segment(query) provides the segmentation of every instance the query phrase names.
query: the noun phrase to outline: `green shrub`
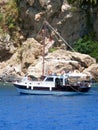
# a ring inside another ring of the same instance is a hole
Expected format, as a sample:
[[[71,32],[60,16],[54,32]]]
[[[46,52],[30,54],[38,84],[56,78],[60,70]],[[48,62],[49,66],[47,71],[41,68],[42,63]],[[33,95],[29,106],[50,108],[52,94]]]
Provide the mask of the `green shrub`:
[[[85,37],[78,40],[78,41],[74,43],[74,47],[75,51],[85,54],[88,54],[96,59],[97,63],[98,61],[98,42],[93,40],[90,38]]]

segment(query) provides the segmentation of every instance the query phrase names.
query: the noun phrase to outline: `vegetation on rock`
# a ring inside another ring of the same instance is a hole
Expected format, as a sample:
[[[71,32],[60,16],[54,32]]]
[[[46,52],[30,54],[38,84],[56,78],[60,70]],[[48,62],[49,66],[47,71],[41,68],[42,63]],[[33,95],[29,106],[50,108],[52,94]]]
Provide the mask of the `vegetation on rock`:
[[[8,0],[5,2],[2,0],[0,3],[1,6],[0,11],[0,34],[2,37],[6,35],[7,34],[8,34],[12,37],[10,38],[17,42],[19,37],[19,33],[18,35],[19,29],[18,22],[17,22],[19,18],[18,15],[18,9],[17,5],[16,0]]]
[[[81,53],[88,54],[96,59],[97,63],[98,61],[98,54],[97,56],[98,48],[98,41],[96,40],[95,39],[95,35],[94,35],[95,33],[93,27],[94,20],[93,19],[94,15],[97,15],[97,11],[96,13],[93,11],[96,6],[97,8],[98,4],[98,1],[96,0],[68,0],[68,2],[72,4],[73,3],[74,3],[78,4],[81,9],[85,11],[86,15],[86,19],[87,31],[86,35],[85,35],[79,39],[74,43],[74,49],[79,52]]]
[[[74,43],[75,45],[74,44],[74,49],[79,52],[84,54],[88,54],[96,59],[97,63],[98,61],[98,42],[93,40],[91,37],[85,36],[85,37],[80,39],[76,42]]]

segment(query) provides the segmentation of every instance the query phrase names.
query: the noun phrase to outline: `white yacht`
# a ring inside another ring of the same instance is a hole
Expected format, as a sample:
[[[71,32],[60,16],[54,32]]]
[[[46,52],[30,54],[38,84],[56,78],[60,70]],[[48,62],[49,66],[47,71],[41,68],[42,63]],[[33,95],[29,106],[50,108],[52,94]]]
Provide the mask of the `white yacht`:
[[[86,75],[87,74],[77,73],[68,73],[61,76],[53,75],[47,76],[42,80],[44,81],[35,81],[29,78],[30,79],[26,78],[24,80],[24,78],[19,82],[14,82],[14,85],[17,89],[19,93],[26,94],[37,94],[50,95],[54,94],[59,95],[65,95],[74,94],[85,93],[89,91],[91,87],[91,77]]]

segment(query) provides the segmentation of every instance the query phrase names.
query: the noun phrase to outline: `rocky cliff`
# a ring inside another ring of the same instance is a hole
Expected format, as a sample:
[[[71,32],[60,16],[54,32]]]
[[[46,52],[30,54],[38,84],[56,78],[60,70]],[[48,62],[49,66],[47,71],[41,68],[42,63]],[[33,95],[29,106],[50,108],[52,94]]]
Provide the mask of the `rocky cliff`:
[[[81,8],[79,4],[80,3],[75,4],[71,4],[69,5],[67,0],[56,0],[56,3],[55,0],[21,0],[19,4],[20,12],[20,16],[22,20],[21,27],[22,30],[24,30],[26,36],[28,37],[33,35],[37,33],[39,30],[41,26],[44,19],[48,19],[47,20],[62,36],[71,44],[73,44],[74,41],[86,34],[90,32],[88,31],[95,32],[96,36],[97,39],[98,37],[98,29],[96,25],[97,25],[98,21],[98,16],[97,12],[98,8],[95,6],[89,14],[86,11],[86,6],[88,5],[81,5]]]
[[[46,19],[55,29],[72,47],[74,42],[74,41],[86,34],[93,29],[92,31],[94,31],[96,35],[96,40],[98,37],[98,29],[96,25],[98,24],[98,14],[96,13],[97,7],[95,7],[93,11],[91,17],[92,15],[93,20],[89,19],[86,18],[88,18],[84,8],[85,7],[81,8],[75,4],[69,4],[67,0],[54,0],[22,0],[20,1],[16,0],[18,5],[14,5],[14,14],[11,10],[13,6],[9,6],[10,11],[10,15],[8,14],[10,19],[12,18],[11,16],[13,16],[15,21],[17,21],[15,25],[12,19],[12,24],[7,24],[9,28],[8,32],[6,28],[3,36],[1,32],[0,34],[0,74],[3,79],[9,79],[9,80],[17,76],[20,77],[26,73],[28,72],[38,77],[42,75],[42,49],[43,47],[41,39],[38,35],[41,28],[44,20]],[[96,80],[98,77],[98,66],[95,59],[87,55],[74,52],[72,52],[66,51],[67,46],[63,44],[63,42],[57,37],[58,38],[53,45],[48,47],[49,48],[45,48],[47,51],[45,59],[45,71],[46,73],[48,69],[53,70],[58,73],[62,70],[74,70],[86,73],[91,73]],[[2,0],[0,4],[2,4],[1,12],[5,13],[6,8],[7,10],[9,0],[4,1]],[[88,29],[88,25],[87,24],[88,20],[91,20],[92,25],[91,29]],[[56,47],[55,51],[51,52],[50,51],[51,46],[52,48]],[[52,33],[51,31],[51,35],[52,35],[54,39],[56,37]],[[16,7],[18,7],[18,10],[16,9],[15,8]],[[9,2],[14,1],[12,0]],[[7,14],[6,17],[7,19]],[[16,15],[17,17],[14,16]]]
[[[0,62],[0,71],[1,79],[9,81],[16,80],[16,78],[21,78],[21,76],[23,76],[28,73],[28,74],[33,75],[36,77],[40,77],[42,74],[43,64],[43,60],[42,53],[43,45],[38,42],[33,38],[28,38],[23,44],[21,48],[17,49],[17,50],[8,60]],[[98,65],[96,62],[96,60],[88,55],[75,52],[67,51],[64,49],[58,48],[57,47],[55,51],[51,52],[49,52],[49,48],[48,47],[48,52],[46,53],[44,62],[45,66],[45,71],[43,72],[47,75],[48,71],[52,71],[52,73],[56,73],[60,74],[61,71],[64,70],[67,72],[71,71],[75,70],[74,71],[86,73],[89,75],[92,74],[92,75],[94,79],[98,79]],[[47,49],[46,47],[45,49]]]

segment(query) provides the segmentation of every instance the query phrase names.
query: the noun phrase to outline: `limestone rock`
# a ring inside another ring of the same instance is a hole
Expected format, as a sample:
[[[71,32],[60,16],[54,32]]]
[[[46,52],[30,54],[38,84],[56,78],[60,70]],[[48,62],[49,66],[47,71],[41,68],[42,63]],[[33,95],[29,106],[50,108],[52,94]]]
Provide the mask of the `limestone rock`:
[[[47,19],[53,27],[55,27],[60,34],[72,45],[74,42],[75,41],[83,36],[88,33],[87,26],[87,20],[85,11],[80,9],[78,5],[78,7],[74,5],[69,4],[67,0],[62,0],[64,1],[58,0],[26,0],[24,1],[20,1],[19,5],[20,11],[20,16],[23,22],[20,25],[24,34],[27,37],[31,36],[33,32],[33,35],[37,33],[39,31],[44,20],[45,19]],[[98,18],[97,14],[92,16],[94,17],[92,18],[97,19],[93,22],[94,30],[96,33],[96,39],[98,36],[98,30],[96,25],[98,24]],[[94,10],[94,13],[97,12],[97,8],[95,12]]]
[[[5,63],[1,63],[0,66],[0,75],[1,75],[6,79],[5,77],[8,77],[8,75],[16,75],[16,77],[20,77],[27,73],[39,78],[42,74],[43,64],[43,59],[41,55],[42,52],[41,47],[42,49],[42,45],[35,40],[30,38],[25,43],[24,41],[23,47],[16,52],[16,54],[14,54],[10,60]],[[53,74],[54,73],[60,74],[62,70],[66,71],[67,72],[72,71],[76,71],[91,74],[93,78],[98,78],[98,65],[96,64],[96,60],[88,55],[84,54],[79,54],[81,53],[67,51],[62,49],[59,49],[51,53],[48,52],[45,56],[44,64],[45,62],[44,74],[47,74],[49,70],[51,70]],[[21,54],[20,58],[19,55],[19,54]]]
[[[96,61],[94,58],[92,58],[88,55],[74,52],[72,55],[72,58],[76,60],[82,64],[82,66],[86,67],[84,68],[88,67],[93,64],[97,62]]]
[[[84,73],[88,73],[92,75],[92,76],[96,81],[98,78],[98,64],[92,64],[92,65],[88,67],[88,68],[84,70]]]
[[[19,24],[22,35],[19,35],[19,39],[22,41],[21,46],[16,47],[9,34],[6,34],[4,37],[0,36],[0,74],[3,75],[14,75],[18,76],[19,75],[23,76],[22,75],[27,72],[31,73],[39,78],[42,74],[42,64],[43,62],[42,57],[43,45],[39,43],[34,39],[38,33],[42,26],[44,19],[47,19],[49,22],[66,41],[72,45],[73,45],[75,41],[86,34],[87,34],[87,24],[86,26],[87,21],[85,11],[80,9],[78,6],[78,8],[74,5],[69,5],[67,1],[68,0],[21,0],[19,3],[19,16],[21,20]],[[49,53],[49,49],[53,46],[54,42],[53,44],[46,44],[45,49],[45,72],[46,74],[49,69],[51,70],[58,73],[64,69],[64,70],[69,71],[74,70],[87,73],[91,73],[92,74],[94,78],[98,78],[98,66],[95,59],[87,55],[74,52],[67,51],[63,49],[61,49],[57,50],[52,53]],[[98,27],[95,25],[98,25],[98,15],[95,10],[93,17],[95,19],[97,19],[93,22],[94,32],[96,32],[96,39],[98,36]],[[2,9],[2,4],[6,4],[9,0],[1,0],[0,3]],[[65,48],[65,47],[62,42],[63,47],[61,48]],[[96,9],[97,11],[97,6]]]
[[[66,72],[75,70],[76,71],[83,72],[87,71],[85,72],[91,72],[90,70],[92,69],[88,68],[97,62],[94,61],[96,60],[91,57],[87,55],[81,54],[75,52],[75,53],[63,50],[56,50],[58,51],[54,51],[53,53],[49,53],[46,57],[45,55],[45,74],[47,74],[48,70],[50,70],[54,73],[58,73],[58,74],[63,70],[67,71]],[[42,57],[41,57],[37,60],[39,61],[35,64],[37,65],[32,65],[28,68],[28,72],[33,75],[37,77],[40,77],[42,75],[42,71],[43,65]],[[76,58],[77,56],[77,60]],[[89,64],[88,62],[89,60]]]

